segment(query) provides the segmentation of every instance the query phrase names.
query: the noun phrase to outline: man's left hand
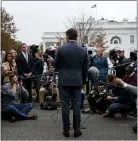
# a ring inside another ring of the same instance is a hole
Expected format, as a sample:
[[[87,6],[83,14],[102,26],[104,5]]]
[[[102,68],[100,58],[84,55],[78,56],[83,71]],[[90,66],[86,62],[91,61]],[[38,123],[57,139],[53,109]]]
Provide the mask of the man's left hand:
[[[113,100],[113,97],[109,96],[107,96],[106,99],[109,100]]]

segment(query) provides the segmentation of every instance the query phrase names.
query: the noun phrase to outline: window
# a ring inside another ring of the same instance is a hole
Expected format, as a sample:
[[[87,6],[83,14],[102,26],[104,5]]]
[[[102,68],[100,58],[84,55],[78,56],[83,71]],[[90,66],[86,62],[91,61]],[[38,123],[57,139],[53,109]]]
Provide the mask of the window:
[[[46,42],[45,45],[46,43],[46,47],[54,46],[54,42]]]
[[[133,44],[134,44],[134,35],[130,35],[130,43]]]
[[[115,36],[111,38],[110,43],[111,44],[121,44],[121,40],[120,37],[116,36]]]
[[[115,44],[119,44],[119,40],[118,39],[114,39],[113,43]]]

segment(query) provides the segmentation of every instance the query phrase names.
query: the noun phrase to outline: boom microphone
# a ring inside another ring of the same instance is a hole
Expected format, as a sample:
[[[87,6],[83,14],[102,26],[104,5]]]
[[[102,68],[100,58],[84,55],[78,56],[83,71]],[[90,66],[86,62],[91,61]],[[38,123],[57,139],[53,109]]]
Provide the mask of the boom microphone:
[[[98,81],[99,79],[99,71],[95,66],[94,68],[93,66],[89,68],[88,73],[89,79],[94,82]]]

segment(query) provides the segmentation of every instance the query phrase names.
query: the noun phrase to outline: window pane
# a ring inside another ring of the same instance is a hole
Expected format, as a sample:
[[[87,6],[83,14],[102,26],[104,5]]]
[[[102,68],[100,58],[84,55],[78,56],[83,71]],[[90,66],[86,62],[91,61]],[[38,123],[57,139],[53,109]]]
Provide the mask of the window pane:
[[[54,46],[54,42],[46,42],[46,47]]]
[[[130,35],[130,43],[133,44],[134,42],[134,35]]]
[[[114,44],[118,44],[118,40],[114,40]]]

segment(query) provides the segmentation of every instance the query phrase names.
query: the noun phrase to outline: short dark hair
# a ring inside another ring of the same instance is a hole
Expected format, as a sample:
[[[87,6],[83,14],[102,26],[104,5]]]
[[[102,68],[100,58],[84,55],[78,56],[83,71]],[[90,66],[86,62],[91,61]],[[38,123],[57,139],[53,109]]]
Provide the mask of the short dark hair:
[[[66,31],[66,35],[68,36],[70,40],[77,40],[77,37],[78,35],[76,30],[72,28],[70,28],[70,29]]]
[[[21,43],[20,47],[22,48],[23,45],[28,45],[25,43]]]

